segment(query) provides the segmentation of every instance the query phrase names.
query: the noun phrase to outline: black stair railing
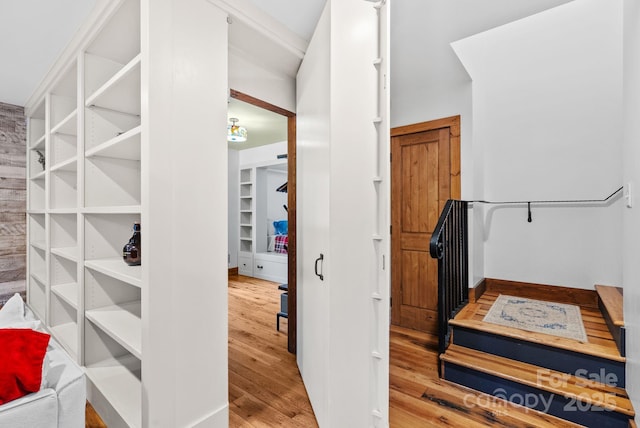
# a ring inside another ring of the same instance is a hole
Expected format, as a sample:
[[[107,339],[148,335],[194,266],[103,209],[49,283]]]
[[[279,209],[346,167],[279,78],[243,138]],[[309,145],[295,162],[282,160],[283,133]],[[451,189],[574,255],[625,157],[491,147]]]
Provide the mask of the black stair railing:
[[[450,335],[449,321],[468,303],[468,277],[469,273],[468,246],[468,216],[467,212],[468,201],[448,200],[441,214],[430,241],[430,254],[432,258],[438,259],[438,325],[439,353],[442,354],[448,346]]]

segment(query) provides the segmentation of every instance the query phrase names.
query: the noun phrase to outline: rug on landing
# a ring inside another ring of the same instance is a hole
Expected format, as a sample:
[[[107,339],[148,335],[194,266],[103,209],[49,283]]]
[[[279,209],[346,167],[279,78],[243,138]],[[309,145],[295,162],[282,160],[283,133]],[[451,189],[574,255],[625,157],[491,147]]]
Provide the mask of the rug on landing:
[[[588,342],[579,307],[574,305],[549,302],[510,296],[500,294],[485,317],[483,321],[514,328],[557,336],[584,342]]]

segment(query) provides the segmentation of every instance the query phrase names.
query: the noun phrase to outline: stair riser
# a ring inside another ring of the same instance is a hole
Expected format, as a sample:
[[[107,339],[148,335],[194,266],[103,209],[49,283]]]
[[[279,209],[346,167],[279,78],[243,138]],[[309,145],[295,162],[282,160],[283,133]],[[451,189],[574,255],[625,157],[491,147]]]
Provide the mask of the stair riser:
[[[444,362],[444,378],[449,381],[513,402],[584,426],[598,428],[627,428],[629,424],[628,416],[575,400],[532,387],[457,365],[449,362]],[[505,409],[504,403],[497,399],[489,404],[495,405],[495,413]],[[615,398],[613,397],[594,397],[594,399],[606,402]],[[469,405],[474,406],[473,402],[469,401]]]
[[[610,316],[606,308],[601,299],[599,299],[599,307],[604,318],[608,328],[617,346],[622,357],[626,356],[626,352],[625,333],[624,327],[619,326],[615,325]]]
[[[454,327],[453,334],[453,343],[461,346],[550,369],[561,372],[584,377],[590,377],[594,380],[613,386],[625,388],[625,368],[624,363],[575,352],[511,338],[471,329],[460,327]]]

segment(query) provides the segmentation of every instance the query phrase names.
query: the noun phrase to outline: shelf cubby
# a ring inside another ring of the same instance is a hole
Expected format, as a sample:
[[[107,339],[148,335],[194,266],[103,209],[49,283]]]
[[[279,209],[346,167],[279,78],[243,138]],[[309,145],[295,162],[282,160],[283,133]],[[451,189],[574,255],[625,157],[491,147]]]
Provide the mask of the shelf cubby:
[[[85,361],[86,373],[90,381],[109,402],[111,406],[129,427],[140,427],[142,423],[142,399],[141,360],[132,354],[88,318],[85,318]]]
[[[42,180],[29,180],[29,209],[34,210],[45,210],[45,183],[44,179]]]
[[[251,197],[252,195],[252,187],[251,183],[242,183],[240,186],[240,196],[246,198]]]
[[[32,273],[29,278],[28,285],[29,304],[31,308],[41,320],[45,320],[46,294],[45,292],[46,288],[44,278],[40,278],[37,274]]]
[[[78,349],[77,310],[69,304],[66,300],[62,299],[55,293],[51,295],[50,307],[50,329],[57,341],[61,343],[70,354],[75,358],[77,357]]]
[[[140,307],[141,289],[132,285],[100,272],[87,268],[85,272],[85,316],[136,357],[141,359],[141,333],[142,329]]]
[[[30,270],[32,274],[39,279],[42,284],[46,284],[46,262],[45,264],[46,256],[46,248],[42,248],[39,246],[35,246],[31,245],[29,249],[29,256]]]
[[[240,236],[241,240],[242,238],[251,239],[252,237],[252,229],[251,225],[241,225],[240,228]]]
[[[86,50],[87,54],[105,59],[117,64],[126,64],[140,53],[140,0],[130,0],[123,3],[96,37],[91,42]],[[85,78],[86,93],[91,94],[108,79],[108,75],[104,77],[102,83],[97,77],[103,69],[93,67],[89,60],[85,64]]]
[[[140,156],[140,132],[141,128],[139,125],[110,139],[86,151],[85,155],[87,158],[100,157],[120,159],[136,161],[140,161],[141,157]]]
[[[85,214],[85,233],[85,267],[137,287],[141,285],[141,266],[129,266],[122,260],[122,249],[131,236],[134,222],[139,222],[140,214]]]
[[[68,130],[69,127],[75,127],[76,120],[77,96],[77,66],[75,60],[64,72],[60,78],[53,87],[50,93],[50,119],[51,133],[58,132],[59,129],[64,128]],[[74,135],[77,132],[72,131]]]
[[[98,110],[104,110],[124,113],[134,116],[139,116],[141,108],[140,87],[140,68],[141,56],[137,55],[106,82],[90,95],[86,99],[85,106],[91,109]]]
[[[252,253],[253,249],[252,242],[252,240],[240,238],[240,247],[239,251],[243,252]]]
[[[28,214],[29,239],[31,244],[40,243],[44,249],[45,247],[46,238],[45,219],[45,214]]]
[[[141,202],[141,176],[140,161],[96,156],[85,159],[85,207],[113,206],[138,206]]]
[[[250,169],[242,169],[240,172],[240,182],[243,183],[248,183],[252,181],[252,169],[248,168]]]
[[[243,212],[248,212],[252,211],[252,199],[250,198],[244,198],[240,199],[240,211]]]
[[[50,236],[52,249],[64,247],[77,247],[77,216],[74,214],[52,214],[50,218],[51,218],[50,226],[51,230]]]
[[[37,180],[39,179],[44,180],[45,174],[45,170],[39,160],[40,158],[40,154],[45,157],[45,166],[48,161],[44,146],[40,149],[28,150],[29,171],[29,178],[32,180]]]
[[[248,226],[252,225],[252,212],[241,212],[240,215],[240,224],[243,225],[248,225]]]
[[[51,269],[50,271],[52,291],[56,290],[59,297],[66,301],[66,303],[73,307],[74,309],[78,307],[77,269],[77,263],[65,257],[62,257],[54,254],[50,259]]]
[[[131,114],[93,107],[86,109],[85,118],[85,151],[92,155],[92,150],[123,135],[136,128],[139,128],[141,123],[140,116],[136,114]]]
[[[75,160],[77,157],[77,137],[73,135],[57,133],[51,135],[51,146],[49,160],[52,171],[60,167],[60,165],[72,159]]]
[[[34,149],[44,149],[45,145],[45,102],[43,99],[28,119],[29,135],[29,142],[28,147]]]
[[[53,209],[77,208],[77,174],[75,170],[58,169],[50,173],[51,183],[51,190],[50,207]]]

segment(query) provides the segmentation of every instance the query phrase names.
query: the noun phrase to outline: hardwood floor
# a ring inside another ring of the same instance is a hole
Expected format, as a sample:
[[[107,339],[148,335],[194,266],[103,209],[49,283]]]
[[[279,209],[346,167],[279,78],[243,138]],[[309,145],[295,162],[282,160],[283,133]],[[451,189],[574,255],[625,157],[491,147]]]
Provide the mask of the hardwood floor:
[[[107,428],[107,425],[103,421],[89,402],[86,403],[85,420],[85,428]]]
[[[276,332],[275,325],[280,296],[276,283],[243,276],[231,276],[229,280],[229,379],[230,427],[318,427],[293,355],[287,352],[286,320],[282,320],[281,332]],[[424,428],[445,426],[470,428],[483,427],[538,427],[542,428],[561,427],[578,427],[553,417],[540,414],[439,379],[437,369],[437,337],[412,330],[392,326],[390,333],[390,427],[395,428]]]
[[[277,290],[278,283],[243,276],[229,276],[229,383],[230,427],[289,427],[312,428],[318,426],[297,367],[295,356],[287,351],[287,319],[281,319],[280,332],[276,331],[276,314],[279,310],[281,291]]]
[[[390,399],[389,408],[390,426],[403,428],[448,426],[469,428],[484,427],[537,427],[541,428],[562,427],[579,427],[577,425],[505,402],[467,388],[439,379],[437,369],[438,360],[437,345],[437,337],[413,330],[392,326],[390,336]]]

